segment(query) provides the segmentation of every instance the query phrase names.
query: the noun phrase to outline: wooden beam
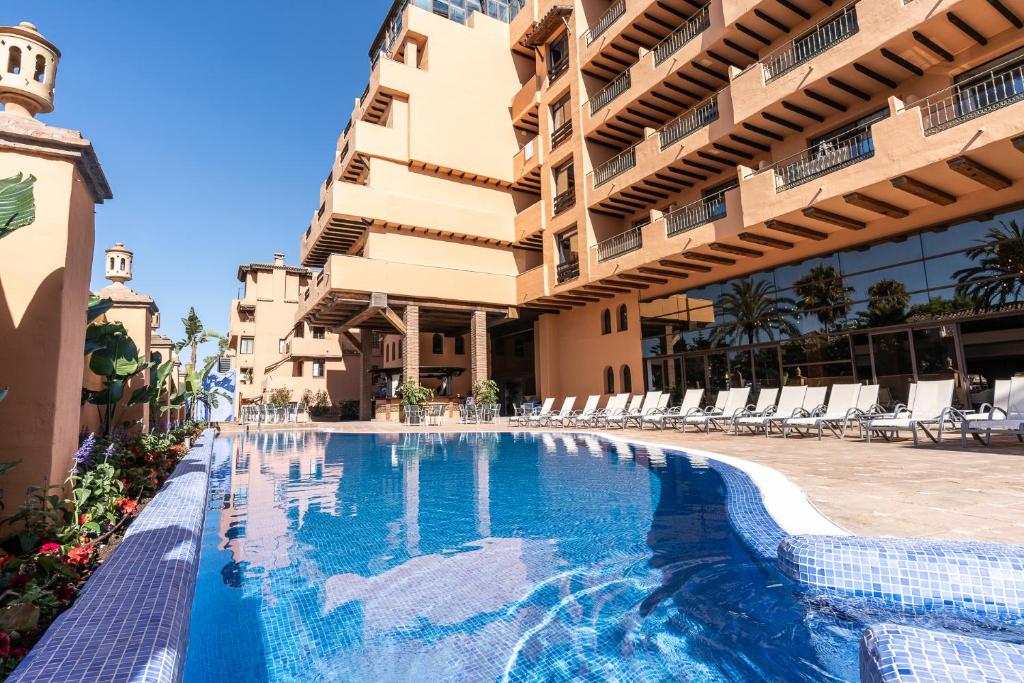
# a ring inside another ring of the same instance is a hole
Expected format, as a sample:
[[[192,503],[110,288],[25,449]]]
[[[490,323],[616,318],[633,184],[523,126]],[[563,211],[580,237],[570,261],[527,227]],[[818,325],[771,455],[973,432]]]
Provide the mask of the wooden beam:
[[[568,293],[572,296],[576,296],[597,297],[601,299],[610,299],[616,296],[612,293],[592,290],[588,291],[583,291],[582,288]]]
[[[882,56],[897,65],[917,76],[923,76],[924,73],[922,69],[908,60],[886,48],[882,48],[881,51]]]
[[[815,91],[809,88],[808,88],[803,91],[808,97],[818,102],[831,107],[841,112],[846,112],[848,108],[844,105],[833,99]]]
[[[777,0],[778,3],[784,7],[805,20],[810,20],[811,14],[799,7],[789,0]]]
[[[361,339],[354,334],[350,330],[344,329],[346,330],[341,330],[341,334],[362,354],[364,353],[363,345]]]
[[[628,273],[621,273],[615,276],[617,277],[626,280],[652,284],[667,284],[668,280],[664,278]]]
[[[947,160],[947,164],[950,169],[978,183],[995,190],[1002,190],[1011,186],[1012,182],[1009,178],[980,163],[964,155]]]
[[[578,295],[567,292],[552,295],[551,298],[556,301],[563,301],[571,303],[597,303],[601,301],[601,298],[595,295]]]
[[[764,22],[787,34],[790,32],[790,27],[759,9],[755,9],[754,14]]]
[[[955,58],[950,52],[922,33],[918,31],[912,31],[913,38],[927,49],[947,62],[952,62]]]
[[[950,194],[939,189],[916,180],[907,175],[904,175],[891,179],[891,184],[894,188],[919,197],[938,205],[946,206],[955,203],[957,199],[954,195]]]
[[[815,207],[809,207],[802,210],[804,216],[844,228],[854,230],[860,230],[866,227],[866,223],[861,221]]]
[[[986,37],[952,11],[945,13],[949,22],[963,33],[980,45],[985,46],[988,41]]]
[[[337,326],[338,330],[344,330],[359,326],[359,324],[370,319],[382,311],[382,309],[370,306]]]
[[[705,254],[698,252],[686,252],[681,255],[685,258],[692,260],[696,260],[711,263],[718,265],[736,265],[736,260],[727,258]]]
[[[892,204],[871,197],[858,192],[853,192],[843,196],[844,201],[848,204],[880,214],[895,218],[903,218],[910,214],[908,211]]]
[[[782,101],[782,106],[783,108],[818,122],[824,122],[824,116],[820,115],[801,106],[786,101]]]
[[[600,284],[589,284],[587,285],[583,285],[582,289],[598,292],[627,293],[631,291],[629,288],[618,287]]]
[[[853,65],[855,70],[864,75],[882,84],[891,89],[897,88],[897,83],[868,67],[855,62]]]
[[[862,100],[867,101],[871,99],[871,97],[868,93],[837,78],[830,76],[826,78],[829,84]]]
[[[548,297],[541,297],[535,300],[545,306],[555,307],[564,310],[571,310],[573,306],[585,306],[587,302],[573,302],[558,300]]]
[[[785,137],[762,127],[749,123],[744,122],[742,125],[747,130],[777,141],[783,141]]]
[[[407,334],[407,330],[401,317],[396,314],[390,307],[383,307],[379,312],[400,334],[405,335]]]
[[[803,132],[805,127],[791,122],[776,115],[766,112],[762,112],[762,117],[771,122],[785,127],[797,132]]]
[[[659,264],[666,267],[677,268],[683,269],[696,272],[706,273],[711,271],[711,268],[706,266],[696,264],[681,262],[670,259],[659,259]]]
[[[1024,28],[1024,22],[1005,5],[999,0],[988,0],[989,4],[995,9],[1008,21],[1016,28],[1019,29]]]
[[[662,268],[648,267],[641,267],[637,269],[640,273],[667,277],[684,279],[689,277],[689,274]]]
[[[817,241],[822,241],[828,238],[828,234],[806,227],[778,220],[769,220],[764,223],[766,228],[772,230]]]
[[[791,242],[777,239],[770,237],[764,236],[749,232],[742,232],[738,234],[740,240],[755,244],[762,246],[779,249],[790,249],[795,245]]]
[[[612,285],[628,287],[641,290],[650,288],[649,284],[638,282],[617,280],[609,278],[600,282]]]
[[[743,247],[719,242],[712,242],[707,246],[712,250],[739,256],[755,258],[763,256],[764,252]]]
[[[1012,138],[1011,140],[1012,146],[1020,152],[1024,153],[1024,135],[1023,135]]]

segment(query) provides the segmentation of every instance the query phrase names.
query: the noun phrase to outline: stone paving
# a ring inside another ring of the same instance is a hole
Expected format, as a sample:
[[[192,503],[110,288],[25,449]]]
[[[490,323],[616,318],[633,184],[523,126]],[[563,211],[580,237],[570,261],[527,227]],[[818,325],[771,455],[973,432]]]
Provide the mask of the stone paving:
[[[1011,438],[995,440],[990,448],[975,443],[965,450],[959,449],[959,435],[947,439],[940,448],[932,445],[915,448],[908,442],[865,444],[851,436],[842,442],[835,438],[790,438],[687,432],[630,429],[612,430],[608,433],[644,441],[705,450],[744,458],[779,470],[802,488],[815,506],[838,525],[858,535],[884,535],[1024,544],[1024,445]],[[408,427],[395,423],[374,421],[268,426],[262,428],[321,428],[345,432],[448,431],[508,429],[506,425],[472,425],[448,424],[438,427]]]

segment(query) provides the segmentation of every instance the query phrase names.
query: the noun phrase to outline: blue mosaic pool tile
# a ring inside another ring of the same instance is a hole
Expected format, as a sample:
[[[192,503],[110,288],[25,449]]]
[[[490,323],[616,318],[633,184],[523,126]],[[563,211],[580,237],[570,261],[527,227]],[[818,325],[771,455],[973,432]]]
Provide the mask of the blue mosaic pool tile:
[[[1024,683],[1024,645],[976,638],[953,633],[927,630],[904,626],[883,624],[869,627],[860,644],[860,683]]]
[[[213,430],[205,431],[156,496],[130,526],[121,545],[90,579],[74,604],[57,619],[7,681],[19,683],[93,683],[97,682],[176,683],[182,678],[207,495],[211,457],[215,442]]]
[[[1021,618],[1024,614],[1024,547],[996,544],[859,537],[793,536],[785,539],[778,548],[778,564],[783,573],[808,588],[865,598],[911,613],[943,610],[992,618]]]

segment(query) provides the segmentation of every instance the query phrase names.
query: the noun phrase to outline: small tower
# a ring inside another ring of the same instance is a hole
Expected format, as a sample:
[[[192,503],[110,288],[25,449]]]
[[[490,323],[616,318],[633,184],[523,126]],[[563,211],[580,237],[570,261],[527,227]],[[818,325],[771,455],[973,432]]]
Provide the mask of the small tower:
[[[6,114],[26,118],[34,118],[37,114],[53,112],[54,106],[54,90],[60,51],[37,31],[35,26],[27,21],[13,27],[0,27],[0,101]]]
[[[132,279],[132,266],[133,252],[124,247],[123,243],[116,243],[113,247],[109,248],[105,251],[105,277],[116,285],[122,285]]]

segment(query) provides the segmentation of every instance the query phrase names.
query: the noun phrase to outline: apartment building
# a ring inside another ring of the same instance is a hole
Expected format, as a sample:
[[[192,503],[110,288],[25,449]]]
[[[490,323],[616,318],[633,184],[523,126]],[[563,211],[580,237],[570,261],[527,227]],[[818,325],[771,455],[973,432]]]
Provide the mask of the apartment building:
[[[418,340],[422,331],[473,335],[472,376],[492,375],[511,394],[555,395],[794,382],[878,381],[897,399],[912,380],[954,374],[972,400],[982,399],[994,378],[1024,370],[1024,257],[1024,158],[1024,3],[1020,0],[856,0],[534,0],[472,4],[396,1],[370,51],[370,80],[339,140],[314,218],[301,241],[303,266],[324,268],[299,305],[301,319],[345,330],[361,325]],[[534,352],[517,363],[490,362],[516,344],[527,346]],[[415,379],[421,354],[415,342],[403,360],[403,376]]]
[[[239,404],[267,402],[275,389],[289,389],[293,401],[301,401],[307,392],[327,391],[332,406],[337,406],[339,402],[358,399],[359,354],[350,345],[346,346],[338,333],[296,319],[299,302],[313,275],[309,269],[285,265],[283,254],[277,253],[272,263],[250,263],[239,266],[238,279],[243,285],[242,297],[231,302],[228,332],[230,367],[238,369]]]

